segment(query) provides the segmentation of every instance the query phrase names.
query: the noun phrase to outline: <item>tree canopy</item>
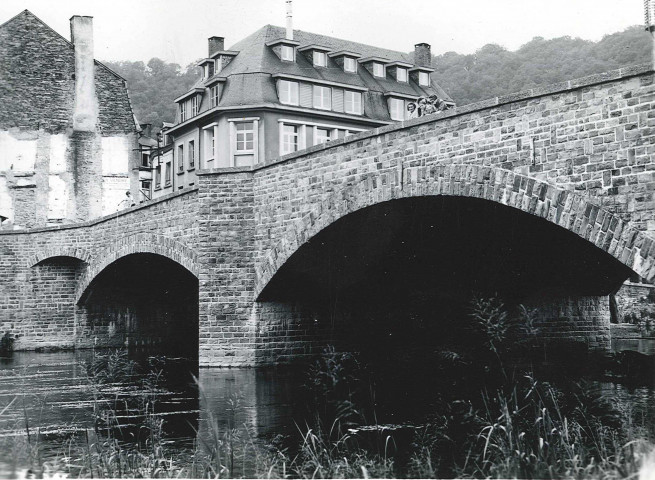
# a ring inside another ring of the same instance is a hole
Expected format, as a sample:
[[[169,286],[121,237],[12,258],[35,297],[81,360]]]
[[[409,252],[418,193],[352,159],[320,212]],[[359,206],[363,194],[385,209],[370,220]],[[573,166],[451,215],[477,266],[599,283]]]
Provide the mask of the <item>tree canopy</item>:
[[[620,32],[605,36],[598,43],[566,36],[547,40],[541,37],[536,37],[513,52],[495,44],[487,44],[469,56],[451,52],[432,57],[432,66],[435,70],[433,77],[458,105],[462,105],[502,95],[616,69],[625,66],[650,62],[652,38],[642,27],[636,26]]]
[[[194,63],[183,69],[176,63],[168,63],[158,58],[152,58],[147,64],[137,61],[103,62],[110,68],[115,71],[126,79],[130,97],[136,117],[140,123],[151,123],[156,130],[160,129],[163,122],[173,122],[175,117],[175,108],[174,99],[188,91],[199,78],[200,72]]]

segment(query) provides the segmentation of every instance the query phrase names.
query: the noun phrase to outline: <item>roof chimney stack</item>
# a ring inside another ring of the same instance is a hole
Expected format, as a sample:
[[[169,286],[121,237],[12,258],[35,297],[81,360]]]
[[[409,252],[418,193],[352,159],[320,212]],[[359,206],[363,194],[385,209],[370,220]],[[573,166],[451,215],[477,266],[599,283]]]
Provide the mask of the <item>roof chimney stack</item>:
[[[97,120],[98,107],[95,92],[93,45],[93,17],[76,15],[70,18],[71,37],[75,52],[75,96],[73,118],[73,131],[95,132]]]
[[[211,57],[215,52],[220,51],[224,51],[224,37],[214,36],[208,38],[208,56]]]
[[[431,45],[427,43],[419,43],[415,45],[414,58],[414,62],[417,66],[426,67],[431,67]]]
[[[286,0],[286,39],[293,40],[293,33],[292,12],[292,0]]]

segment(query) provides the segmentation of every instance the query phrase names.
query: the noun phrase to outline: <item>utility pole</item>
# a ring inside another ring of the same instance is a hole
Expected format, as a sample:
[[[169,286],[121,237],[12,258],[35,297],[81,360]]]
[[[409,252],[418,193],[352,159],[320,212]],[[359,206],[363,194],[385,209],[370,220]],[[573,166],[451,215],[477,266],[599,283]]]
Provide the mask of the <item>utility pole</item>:
[[[655,0],[644,0],[645,24],[645,29],[650,32],[652,40],[651,45],[651,62],[654,69],[655,69]]]

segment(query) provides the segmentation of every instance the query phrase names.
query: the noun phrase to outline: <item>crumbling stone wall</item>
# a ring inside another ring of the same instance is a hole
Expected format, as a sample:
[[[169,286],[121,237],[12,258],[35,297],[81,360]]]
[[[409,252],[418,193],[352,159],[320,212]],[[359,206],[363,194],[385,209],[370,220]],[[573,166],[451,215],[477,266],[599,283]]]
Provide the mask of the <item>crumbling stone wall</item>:
[[[6,218],[3,228],[27,228],[85,220],[116,211],[127,190],[138,185],[138,172],[133,169],[139,163],[136,125],[128,96],[125,80],[100,63],[91,61],[97,101],[97,120],[93,131],[82,134],[72,131],[75,102],[75,47],[27,10],[0,26],[0,97],[3,107],[0,111],[0,198],[5,200],[0,207],[0,216]],[[108,155],[122,158],[120,171],[106,168]],[[107,147],[118,143],[121,149]]]

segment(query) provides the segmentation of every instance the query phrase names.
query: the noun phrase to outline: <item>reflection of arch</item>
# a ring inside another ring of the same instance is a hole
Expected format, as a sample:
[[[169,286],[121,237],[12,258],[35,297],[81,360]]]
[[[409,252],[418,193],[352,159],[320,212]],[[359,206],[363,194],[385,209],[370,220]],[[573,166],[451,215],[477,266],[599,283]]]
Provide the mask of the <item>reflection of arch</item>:
[[[90,255],[86,249],[79,247],[64,247],[51,246],[40,249],[35,255],[30,256],[28,261],[31,268],[39,263],[49,258],[56,257],[70,257],[75,258],[85,263],[89,263]]]
[[[337,220],[360,209],[394,199],[440,195],[479,198],[503,204],[543,218],[580,236],[611,255],[641,276],[651,280],[655,279],[655,241],[643,233],[636,230],[617,216],[592,203],[585,197],[532,178],[502,169],[469,165],[437,165],[429,167],[406,168],[402,176],[404,180],[401,188],[390,180],[387,173],[382,174],[376,173],[349,187],[333,192],[290,225],[286,232],[265,255],[256,271],[255,299],[257,298],[279,269],[298,249],[322,230]]]
[[[191,249],[178,241],[159,235],[142,233],[122,238],[114,243],[108,248],[99,253],[89,262],[89,266],[79,282],[76,290],[75,303],[79,303],[82,299],[89,286],[96,276],[112,263],[127,255],[138,253],[152,253],[160,255],[174,261],[185,268],[198,278],[197,254]]]

